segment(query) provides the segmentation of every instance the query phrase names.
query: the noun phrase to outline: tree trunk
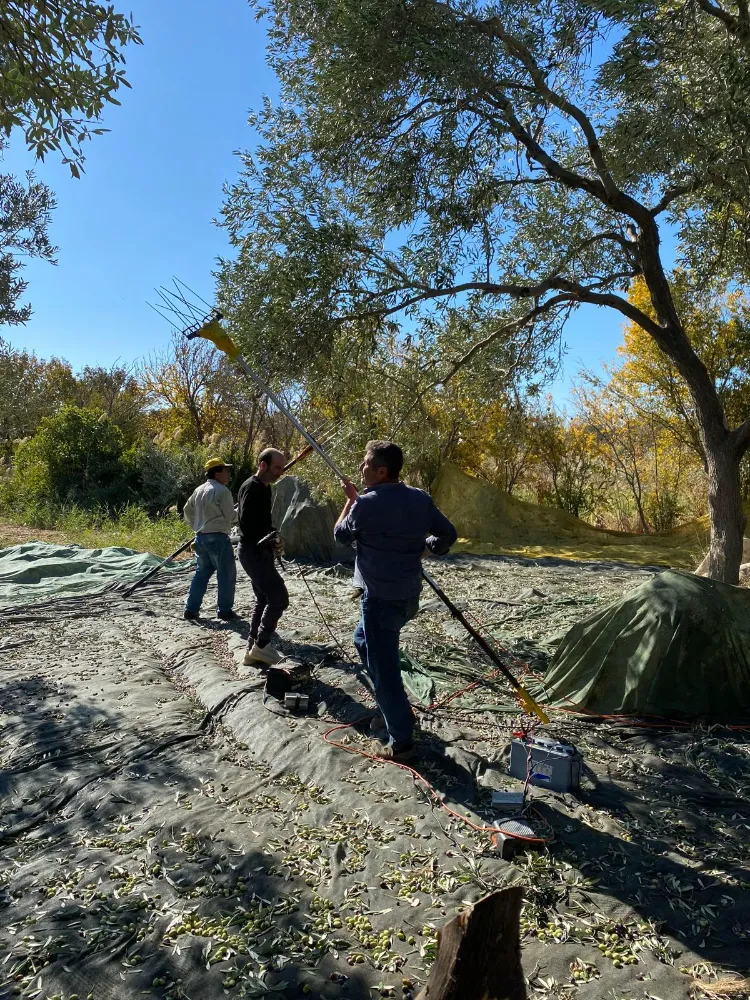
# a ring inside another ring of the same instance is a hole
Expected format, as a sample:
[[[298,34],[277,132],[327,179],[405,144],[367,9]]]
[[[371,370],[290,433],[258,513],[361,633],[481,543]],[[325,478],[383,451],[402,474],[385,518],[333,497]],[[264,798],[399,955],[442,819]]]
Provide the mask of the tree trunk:
[[[708,469],[708,492],[711,535],[705,576],[726,583],[736,585],[739,579],[739,568],[742,560],[744,531],[746,523],[742,502],[739,465],[741,457],[730,437],[723,446],[705,446]]]
[[[520,960],[519,922],[523,891],[518,887],[511,887],[489,895],[450,921],[438,934],[438,953],[427,983],[416,1000],[526,1000],[525,982]]]
[[[671,360],[688,386],[695,408],[700,436],[706,459],[711,537],[705,575],[722,582],[734,585],[738,584],[746,520],[741,501],[739,463],[750,442],[750,426],[747,421],[731,432],[714,381],[693,348],[677,313],[669,285],[659,254],[659,231],[655,220],[645,220],[639,243],[642,270],[660,326],[646,329],[656,343]]]

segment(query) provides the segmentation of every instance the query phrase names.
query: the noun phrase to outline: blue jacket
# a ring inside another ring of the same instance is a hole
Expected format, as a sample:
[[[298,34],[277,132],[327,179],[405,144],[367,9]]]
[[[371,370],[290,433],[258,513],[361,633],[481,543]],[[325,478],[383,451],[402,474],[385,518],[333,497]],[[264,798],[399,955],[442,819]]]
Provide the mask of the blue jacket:
[[[334,530],[336,541],[342,544],[356,543],[355,585],[363,588],[370,596],[386,600],[402,600],[418,596],[421,589],[421,561],[425,545],[435,554],[445,554],[458,538],[453,525],[436,506],[430,496],[423,491],[399,482],[381,484],[367,489],[358,497],[347,516]]]

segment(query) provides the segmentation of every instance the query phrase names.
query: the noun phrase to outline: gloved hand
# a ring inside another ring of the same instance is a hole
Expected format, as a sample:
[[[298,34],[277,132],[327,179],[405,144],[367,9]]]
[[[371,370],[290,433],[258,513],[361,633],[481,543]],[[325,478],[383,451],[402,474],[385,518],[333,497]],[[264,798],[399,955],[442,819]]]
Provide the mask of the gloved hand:
[[[271,551],[280,556],[283,551],[283,538],[275,529],[258,541],[258,548]]]

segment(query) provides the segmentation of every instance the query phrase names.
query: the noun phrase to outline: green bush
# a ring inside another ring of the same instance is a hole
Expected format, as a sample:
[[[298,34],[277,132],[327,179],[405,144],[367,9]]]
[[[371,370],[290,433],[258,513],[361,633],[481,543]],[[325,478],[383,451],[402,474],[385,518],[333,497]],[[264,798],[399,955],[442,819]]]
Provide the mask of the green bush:
[[[15,456],[13,481],[18,500],[24,503],[70,504],[90,508],[99,506],[109,508],[128,499],[128,467],[124,457],[124,440],[121,432],[103,412],[66,405],[57,415],[43,419],[33,437],[19,447]]]
[[[125,454],[125,461],[127,466],[129,491],[132,498],[138,503],[151,515],[162,513],[181,499],[183,472],[179,455],[168,452],[156,447],[151,441],[146,440],[136,444]]]
[[[666,488],[658,492],[650,492],[644,499],[644,509],[648,521],[654,531],[664,531],[671,530],[680,522],[684,509],[676,490]]]

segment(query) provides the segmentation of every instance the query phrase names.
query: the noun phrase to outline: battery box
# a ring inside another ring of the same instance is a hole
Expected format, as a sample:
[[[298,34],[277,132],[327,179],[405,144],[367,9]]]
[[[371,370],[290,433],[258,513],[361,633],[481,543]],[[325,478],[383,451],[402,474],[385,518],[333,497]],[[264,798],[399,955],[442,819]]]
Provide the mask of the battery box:
[[[291,711],[305,713],[309,711],[309,695],[296,692],[287,692],[284,696],[284,706]]]
[[[573,745],[558,741],[541,737],[515,738],[511,743],[510,766],[510,774],[525,782],[527,778],[527,766],[531,783],[560,793],[579,791],[582,756]]]

